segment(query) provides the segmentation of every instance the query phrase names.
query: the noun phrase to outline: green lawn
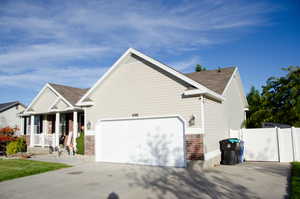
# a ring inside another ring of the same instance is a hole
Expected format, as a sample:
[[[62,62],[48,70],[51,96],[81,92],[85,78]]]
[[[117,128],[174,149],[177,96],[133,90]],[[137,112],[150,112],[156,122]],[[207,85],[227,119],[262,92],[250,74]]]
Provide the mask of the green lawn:
[[[291,197],[289,198],[294,199],[300,199],[300,162],[293,162],[292,165],[291,182]]]
[[[22,177],[32,175],[49,171],[64,168],[70,167],[69,165],[58,163],[43,162],[39,161],[28,160],[14,159],[6,160],[0,159],[0,182],[6,180]]]

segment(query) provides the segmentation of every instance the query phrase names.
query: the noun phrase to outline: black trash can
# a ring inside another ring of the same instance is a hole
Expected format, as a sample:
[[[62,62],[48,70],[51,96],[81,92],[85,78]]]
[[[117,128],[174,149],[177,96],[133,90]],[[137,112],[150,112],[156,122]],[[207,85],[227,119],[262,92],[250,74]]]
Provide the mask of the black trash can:
[[[239,139],[233,138],[228,138],[230,139],[226,139],[219,142],[220,143],[221,157],[221,164],[230,165],[239,164],[237,163],[241,162],[242,157],[241,152],[241,144]]]

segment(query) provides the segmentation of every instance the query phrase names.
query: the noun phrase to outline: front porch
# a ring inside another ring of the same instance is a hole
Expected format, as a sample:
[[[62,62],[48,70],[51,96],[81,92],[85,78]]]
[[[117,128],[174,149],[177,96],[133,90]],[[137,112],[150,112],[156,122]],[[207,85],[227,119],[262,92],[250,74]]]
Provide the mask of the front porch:
[[[51,113],[35,114],[24,116],[24,122],[23,122],[25,134],[29,135],[29,147],[48,147],[52,150],[55,151],[61,148],[65,148],[69,150],[76,151],[76,139],[79,135],[79,132],[83,131],[84,125],[84,112],[81,110],[73,110],[71,111],[59,112]]]

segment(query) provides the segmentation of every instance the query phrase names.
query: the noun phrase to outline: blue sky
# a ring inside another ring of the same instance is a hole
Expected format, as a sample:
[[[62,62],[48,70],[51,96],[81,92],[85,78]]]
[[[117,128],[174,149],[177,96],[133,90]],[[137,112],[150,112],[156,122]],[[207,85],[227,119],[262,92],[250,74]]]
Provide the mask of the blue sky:
[[[19,100],[27,105],[47,81],[83,88],[90,87],[116,60],[127,48],[132,47],[183,72],[193,72],[195,64],[199,63],[210,69],[229,66],[238,66],[240,71],[246,93],[252,85],[259,88],[263,85],[268,77],[283,75],[281,68],[291,65],[300,65],[300,1],[296,0],[279,1],[240,1],[236,0],[172,1],[140,1],[136,0],[112,1],[102,1],[90,0],[85,2],[81,1],[42,1],[18,0],[14,1],[2,0],[0,4],[0,87],[1,91],[0,102]]]

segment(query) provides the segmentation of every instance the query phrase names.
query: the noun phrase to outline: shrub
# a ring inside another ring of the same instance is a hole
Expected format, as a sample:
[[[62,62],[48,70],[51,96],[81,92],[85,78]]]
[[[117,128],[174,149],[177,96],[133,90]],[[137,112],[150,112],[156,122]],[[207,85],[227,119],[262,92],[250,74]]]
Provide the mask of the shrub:
[[[10,155],[15,154],[19,152],[25,152],[26,150],[26,142],[24,138],[22,137],[19,138],[15,141],[11,141],[6,147],[6,154]]]
[[[5,142],[14,141],[17,139],[15,137],[9,136],[0,135],[0,142]]]
[[[9,143],[6,147],[6,154],[10,155],[18,153],[17,152],[17,141],[13,141]]]
[[[76,152],[77,154],[81,154],[84,155],[84,132],[80,132],[80,136],[77,138],[76,139],[76,144],[77,142],[76,148],[77,148]]]
[[[9,142],[17,140],[15,139],[17,138],[10,136],[4,135],[0,135],[0,155],[4,155],[6,151],[6,147]]]
[[[4,136],[12,135],[19,129],[15,128],[12,128],[8,126],[7,127],[1,128],[0,129],[0,135],[6,135]]]

